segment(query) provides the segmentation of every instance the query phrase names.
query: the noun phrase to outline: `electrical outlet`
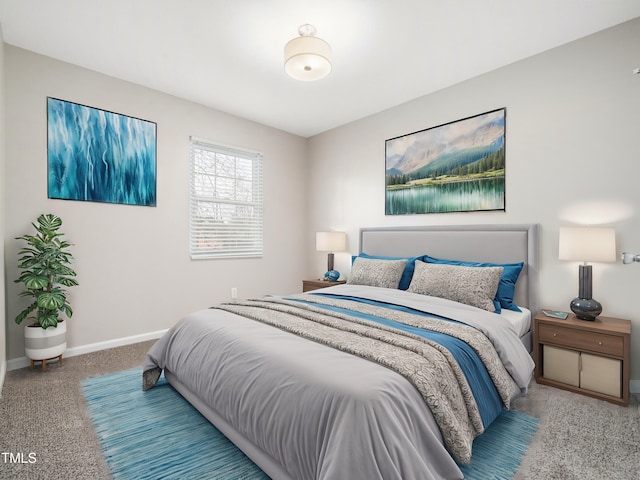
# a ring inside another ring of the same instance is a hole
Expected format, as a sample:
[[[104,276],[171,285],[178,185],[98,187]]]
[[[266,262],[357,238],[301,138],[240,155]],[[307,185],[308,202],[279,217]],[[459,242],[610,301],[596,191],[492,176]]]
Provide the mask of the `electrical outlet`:
[[[231,290],[231,298],[233,299],[237,299],[237,289],[236,287],[232,287]]]

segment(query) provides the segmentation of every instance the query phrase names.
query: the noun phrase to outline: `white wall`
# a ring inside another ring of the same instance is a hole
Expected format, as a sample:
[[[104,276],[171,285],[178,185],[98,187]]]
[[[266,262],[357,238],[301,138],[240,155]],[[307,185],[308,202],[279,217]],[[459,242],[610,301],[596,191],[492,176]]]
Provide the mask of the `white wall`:
[[[330,228],[348,232],[350,253],[358,252],[358,229],[365,226],[446,224],[541,223],[541,305],[547,308],[568,310],[569,301],[577,295],[577,263],[558,261],[558,230],[560,226],[587,223],[612,225],[617,229],[617,251],[640,252],[640,177],[639,173],[640,75],[632,75],[633,68],[639,67],[640,18],[613,28],[314,137],[310,141],[310,232]],[[384,214],[384,146],[387,139],[455,120],[506,106],[506,212],[499,212],[388,216]],[[603,315],[632,319],[632,377],[636,390],[640,392],[640,317],[637,306],[640,265],[604,264],[594,264],[594,297],[603,304]],[[348,273],[349,254],[336,254],[336,269]],[[314,253],[309,256],[313,271],[322,271],[325,258]],[[309,232],[306,248],[311,252],[314,239]]]
[[[12,320],[25,304],[18,296],[20,286],[12,282],[17,276],[16,259],[19,243],[13,238],[29,231],[31,222],[41,213],[52,212],[63,218],[63,230],[72,243],[79,286],[69,290],[74,312],[68,331],[68,349],[168,329],[184,314],[230,299],[231,287],[237,287],[239,298],[269,293],[301,291],[304,274],[305,246],[300,234],[305,230],[306,197],[307,143],[305,139],[107,76],[6,45],[6,147],[7,203],[5,239],[6,243],[8,359],[24,357],[22,328]],[[50,96],[157,122],[157,208],[47,199],[46,125],[46,96]],[[260,259],[190,261],[188,246],[188,141],[190,135],[264,152],[265,204],[264,257]]]

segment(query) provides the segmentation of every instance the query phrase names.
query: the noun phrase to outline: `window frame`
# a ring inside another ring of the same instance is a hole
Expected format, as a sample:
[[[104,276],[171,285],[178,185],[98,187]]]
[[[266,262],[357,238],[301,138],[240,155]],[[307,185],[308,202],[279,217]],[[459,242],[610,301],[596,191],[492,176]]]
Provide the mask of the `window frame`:
[[[230,258],[258,258],[263,256],[264,190],[263,157],[261,152],[221,144],[201,138],[190,136],[189,141],[189,251],[191,260]]]

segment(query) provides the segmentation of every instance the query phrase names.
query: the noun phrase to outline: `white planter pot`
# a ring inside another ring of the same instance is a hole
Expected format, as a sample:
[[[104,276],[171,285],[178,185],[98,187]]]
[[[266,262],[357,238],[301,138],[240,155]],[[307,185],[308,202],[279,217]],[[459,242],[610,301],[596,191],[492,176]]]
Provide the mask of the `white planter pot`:
[[[51,327],[44,329],[39,326],[25,326],[24,334],[25,340],[25,353],[28,358],[32,360],[45,360],[55,358],[63,354],[66,349],[66,321],[59,321],[57,327]]]

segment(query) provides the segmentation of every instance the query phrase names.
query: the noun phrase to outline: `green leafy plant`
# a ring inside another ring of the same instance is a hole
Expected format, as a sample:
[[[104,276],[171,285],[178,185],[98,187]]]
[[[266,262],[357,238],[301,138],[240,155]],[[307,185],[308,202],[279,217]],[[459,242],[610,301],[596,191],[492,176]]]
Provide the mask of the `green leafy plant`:
[[[68,249],[72,244],[61,238],[65,235],[59,231],[63,221],[57,216],[52,214],[42,214],[37,218],[37,222],[32,224],[36,231],[36,235],[23,235],[15,239],[27,241],[27,246],[19,250],[18,268],[22,270],[21,276],[14,282],[24,284],[24,290],[20,295],[24,297],[30,297],[35,300],[17,316],[15,320],[18,325],[25,319],[32,319],[43,328],[56,327],[60,319],[60,312],[70,318],[73,312],[67,298],[67,293],[64,287],[71,287],[79,284],[74,278],[77,274],[68,266],[74,258]]]

